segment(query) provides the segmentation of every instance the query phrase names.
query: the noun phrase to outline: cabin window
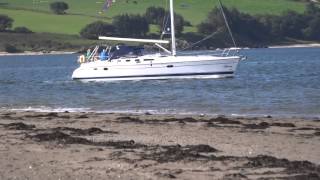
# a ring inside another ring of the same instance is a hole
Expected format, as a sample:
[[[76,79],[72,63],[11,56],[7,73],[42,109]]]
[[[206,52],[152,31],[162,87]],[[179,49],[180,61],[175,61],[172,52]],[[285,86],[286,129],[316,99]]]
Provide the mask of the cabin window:
[[[108,68],[103,68],[103,70],[108,70]]]
[[[126,60],[126,62],[130,62],[130,60]]]
[[[172,65],[167,65],[167,68],[171,68],[175,66]]]
[[[96,68],[94,68],[94,70],[99,70]]]
[[[136,63],[140,63],[140,59],[136,59],[135,61]]]
[[[144,61],[153,61],[155,59],[144,59]]]

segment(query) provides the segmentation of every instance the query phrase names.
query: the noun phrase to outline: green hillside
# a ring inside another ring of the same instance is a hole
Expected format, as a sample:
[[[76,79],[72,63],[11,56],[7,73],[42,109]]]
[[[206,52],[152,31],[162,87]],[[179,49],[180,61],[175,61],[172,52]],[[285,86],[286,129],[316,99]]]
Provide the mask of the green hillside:
[[[104,0],[60,0],[68,3],[70,7],[66,15],[55,15],[50,12],[49,7],[50,3],[57,0],[0,0],[0,14],[6,14],[15,20],[14,27],[19,26],[24,26],[35,32],[46,32],[66,34],[78,34],[83,27],[89,23],[98,20],[111,21],[113,16],[125,13],[144,13],[146,8],[152,6],[166,6],[166,0],[117,0],[107,12],[100,13]],[[303,12],[305,7],[305,3],[289,0],[221,0],[228,7],[235,7],[241,11],[253,14],[280,14],[288,9]],[[176,12],[184,16],[186,20],[190,21],[195,26],[205,19],[208,12],[217,4],[217,0],[175,0],[175,8]],[[189,30],[193,30],[195,28],[186,28]]]

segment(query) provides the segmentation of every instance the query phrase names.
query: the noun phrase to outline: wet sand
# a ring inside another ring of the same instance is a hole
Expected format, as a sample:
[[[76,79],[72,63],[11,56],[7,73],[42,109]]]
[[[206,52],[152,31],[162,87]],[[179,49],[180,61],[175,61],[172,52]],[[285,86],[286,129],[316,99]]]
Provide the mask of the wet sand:
[[[1,111],[0,116],[0,179],[126,179],[250,179],[320,179],[320,119],[279,119],[270,117],[260,118],[250,118],[168,115],[159,115],[145,114],[141,115],[127,114],[71,113],[7,112]]]

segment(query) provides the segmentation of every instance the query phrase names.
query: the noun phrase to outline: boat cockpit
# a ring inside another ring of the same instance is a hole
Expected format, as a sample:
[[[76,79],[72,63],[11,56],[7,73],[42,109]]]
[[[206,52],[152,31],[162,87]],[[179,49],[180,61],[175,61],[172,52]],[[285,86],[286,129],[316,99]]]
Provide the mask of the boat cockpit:
[[[86,55],[83,55],[79,56],[78,62],[81,63],[91,62],[100,60],[101,61],[110,61],[114,59],[117,59],[125,57],[128,58],[133,58],[141,56],[143,56],[143,52],[144,48],[140,46],[139,46],[117,45],[112,47],[108,46],[106,47],[100,46],[96,46],[92,52],[91,49],[88,49]]]

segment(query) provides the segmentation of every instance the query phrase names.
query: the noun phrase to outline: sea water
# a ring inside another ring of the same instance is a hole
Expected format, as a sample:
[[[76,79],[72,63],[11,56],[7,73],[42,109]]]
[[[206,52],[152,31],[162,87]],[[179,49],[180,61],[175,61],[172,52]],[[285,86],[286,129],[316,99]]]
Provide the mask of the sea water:
[[[320,48],[289,48],[287,49],[260,49],[242,50],[242,54],[247,56],[248,60],[240,62],[234,78],[224,79],[211,79],[157,80],[100,82],[87,82],[75,81],[71,79],[72,71],[79,66],[76,61],[78,55],[52,55],[30,56],[0,56],[0,109],[5,110],[63,111],[125,112],[140,113],[149,112],[153,113],[206,114],[215,114],[247,116],[263,116],[267,115],[280,116],[320,117]]]

